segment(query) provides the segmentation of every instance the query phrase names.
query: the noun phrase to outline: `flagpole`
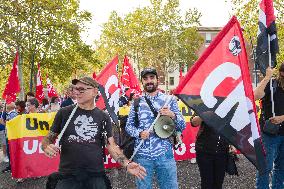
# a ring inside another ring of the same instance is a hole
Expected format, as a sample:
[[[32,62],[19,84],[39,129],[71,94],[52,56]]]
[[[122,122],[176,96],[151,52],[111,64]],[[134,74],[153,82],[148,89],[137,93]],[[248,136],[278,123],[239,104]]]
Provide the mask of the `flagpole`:
[[[270,80],[270,88],[271,96],[272,110],[273,117],[275,117],[274,103],[273,90],[272,81],[272,77]],[[270,36],[268,33],[268,48],[269,62],[269,66],[271,69],[272,64],[271,66],[272,63],[271,62],[271,56],[270,41]]]

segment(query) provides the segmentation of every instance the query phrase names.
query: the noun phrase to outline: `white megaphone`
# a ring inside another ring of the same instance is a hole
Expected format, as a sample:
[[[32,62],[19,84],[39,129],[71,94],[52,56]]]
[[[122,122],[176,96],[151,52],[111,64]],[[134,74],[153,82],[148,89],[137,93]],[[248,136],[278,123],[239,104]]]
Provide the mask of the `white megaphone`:
[[[170,137],[175,131],[175,124],[173,120],[168,116],[160,116],[154,126],[154,131],[159,137],[164,139]]]

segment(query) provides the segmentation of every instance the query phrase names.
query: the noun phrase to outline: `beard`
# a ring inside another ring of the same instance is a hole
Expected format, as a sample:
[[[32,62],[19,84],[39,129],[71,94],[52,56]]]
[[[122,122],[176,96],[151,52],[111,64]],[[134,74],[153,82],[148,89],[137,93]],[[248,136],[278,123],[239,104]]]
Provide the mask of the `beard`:
[[[148,83],[143,85],[145,91],[149,93],[155,92],[156,91],[158,87],[158,83]]]

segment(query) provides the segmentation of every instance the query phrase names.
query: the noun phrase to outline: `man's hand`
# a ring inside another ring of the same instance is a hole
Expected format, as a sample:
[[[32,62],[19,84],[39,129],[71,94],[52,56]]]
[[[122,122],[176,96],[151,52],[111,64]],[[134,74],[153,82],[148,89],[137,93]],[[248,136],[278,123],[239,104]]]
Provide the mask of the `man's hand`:
[[[280,116],[271,117],[269,120],[271,121],[271,123],[275,124],[279,124],[283,122],[284,122],[284,115]]]
[[[148,138],[149,138],[150,133],[148,132],[150,131],[143,131],[141,132],[140,133],[140,138],[144,140]]]
[[[145,168],[134,162],[132,162],[128,164],[127,167],[126,166],[128,172],[133,175],[140,179],[145,179],[143,178],[147,175],[146,172]]]
[[[270,79],[271,79],[273,75],[276,70],[277,69],[274,69],[270,67],[269,66],[266,70],[266,73],[265,78]]]
[[[56,157],[60,150],[61,149],[53,144],[48,144],[50,145],[47,145],[45,149],[43,149],[44,152],[47,157],[51,158]]]
[[[1,118],[0,120],[0,124],[5,125],[5,123],[4,119]]]
[[[201,125],[202,121],[202,119],[198,116],[196,116],[192,118],[191,121],[192,126],[197,126]]]
[[[160,115],[163,115],[171,117],[173,119],[175,119],[176,118],[175,113],[170,110],[169,107],[166,106],[160,109]]]

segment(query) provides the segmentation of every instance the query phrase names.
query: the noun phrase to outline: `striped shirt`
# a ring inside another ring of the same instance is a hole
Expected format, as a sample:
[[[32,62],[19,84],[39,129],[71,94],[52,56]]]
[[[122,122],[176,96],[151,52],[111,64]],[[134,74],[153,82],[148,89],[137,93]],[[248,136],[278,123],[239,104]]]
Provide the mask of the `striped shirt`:
[[[135,143],[135,149],[142,139],[139,138],[139,134],[143,131],[148,130],[155,119],[154,115],[146,101],[144,95],[150,100],[157,112],[162,108],[165,103],[167,95],[159,92],[154,96],[150,96],[147,94],[145,94],[140,98],[140,102],[138,108],[138,113],[139,125],[135,127],[135,116],[134,105],[132,104],[129,115],[126,125],[126,132],[131,136],[136,138]],[[163,139],[159,137],[153,132],[151,132],[149,138],[144,141],[137,153],[139,157],[151,160],[155,159],[163,155],[171,148],[172,148],[172,144],[169,139]],[[176,116],[175,122],[176,126],[176,130],[182,132],[185,128],[185,122],[181,113],[179,110],[177,102],[175,98],[172,99],[168,106],[170,110],[174,112]]]

